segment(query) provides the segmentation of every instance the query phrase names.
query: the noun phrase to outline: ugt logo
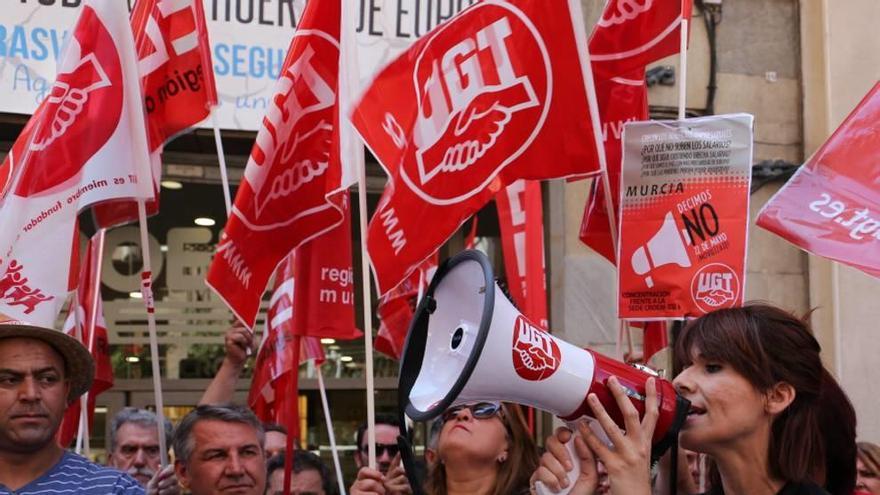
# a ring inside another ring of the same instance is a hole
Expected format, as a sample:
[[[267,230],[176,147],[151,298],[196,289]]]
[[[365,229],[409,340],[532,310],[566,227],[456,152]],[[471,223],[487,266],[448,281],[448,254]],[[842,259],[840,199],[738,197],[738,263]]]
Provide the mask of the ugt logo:
[[[543,40],[531,20],[513,5],[488,1],[475,5],[441,27],[422,46],[416,60],[413,83],[418,100],[418,110],[410,143],[401,134],[401,128],[391,114],[386,115],[384,128],[398,145],[405,143],[407,148],[401,171],[403,181],[426,201],[436,204],[450,204],[462,201],[482,190],[508,165],[527,149],[541,129],[549,108],[552,74],[548,53]]]
[[[527,380],[538,381],[548,378],[557,370],[561,362],[561,353],[557,343],[551,338],[547,332],[531,323],[520,314],[515,322],[513,332],[513,359],[514,367],[518,375]]]
[[[33,162],[25,167],[15,193],[25,197],[37,194],[64,183],[79,173],[87,161],[105,145],[117,127],[123,106],[123,77],[121,64],[114,39],[93,9],[87,5],[83,9],[81,17],[59,68],[59,72],[46,100],[42,103],[24,131],[34,133],[30,146],[29,162],[46,160],[41,166]],[[20,162],[24,154],[20,151],[17,158]]]
[[[741,289],[739,281],[735,271],[725,264],[719,263],[712,263],[700,269],[694,276],[691,283],[691,295],[698,308],[706,313],[721,308],[732,307],[739,301]]]
[[[313,213],[327,206],[323,193],[323,183],[315,182],[313,189],[304,189],[328,170],[333,142],[337,82],[336,77],[339,54],[338,41],[322,31],[309,30],[295,35],[300,38],[289,56],[293,61],[280,76],[276,86],[276,91],[257,137],[245,170],[247,189],[243,191],[247,202],[253,202],[247,214],[236,207],[234,211],[250,228],[267,229],[285,225],[292,221],[290,201],[295,194],[300,202],[312,199],[316,202],[308,211]]]

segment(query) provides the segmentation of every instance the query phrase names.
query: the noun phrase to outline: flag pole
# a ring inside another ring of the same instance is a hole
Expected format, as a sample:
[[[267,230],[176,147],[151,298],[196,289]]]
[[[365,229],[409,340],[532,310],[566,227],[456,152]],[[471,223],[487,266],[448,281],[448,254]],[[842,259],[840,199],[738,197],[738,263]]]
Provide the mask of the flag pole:
[[[141,291],[146,310],[150,344],[153,383],[157,423],[160,457],[160,467],[163,468],[168,465],[168,455],[164,430],[165,418],[162,392],[157,333],[155,317],[155,309],[152,288],[152,277],[145,203],[144,198],[139,198],[137,201],[143,265],[141,276]]]
[[[617,254],[618,240],[618,225],[608,173],[607,161],[601,129],[602,129],[599,114],[598,104],[588,44],[584,43],[578,51],[581,56],[582,76],[584,80],[594,141],[600,168],[602,187],[606,193],[605,203],[606,215],[609,220],[609,229],[613,247]],[[581,34],[582,38],[586,39],[585,29],[581,21],[582,17],[573,15],[572,18],[576,33]],[[615,350],[617,357],[621,357],[621,332],[625,324],[623,320],[619,320],[619,328],[617,334]],[[574,7],[571,12],[581,13],[579,2],[570,2]]]
[[[374,388],[372,318],[372,309],[370,275],[370,264],[366,238],[368,226],[367,220],[366,181],[365,165],[363,155],[356,157],[359,176],[358,181],[358,197],[362,282],[362,291],[363,299],[365,363],[367,414],[368,464],[371,469],[376,469],[375,428],[375,395]]]
[[[318,383],[327,429],[337,480],[339,493],[341,495],[346,495],[345,487],[337,448],[335,438],[327,397],[325,385],[323,379],[322,366],[316,365]]]
[[[75,453],[80,455],[83,451],[83,445],[87,442],[87,438],[89,434],[87,418],[87,405],[89,392],[87,391],[80,396],[80,411],[75,448]],[[73,298],[74,332],[76,338],[83,344],[83,329],[79,311],[79,286],[73,291]],[[88,449],[86,454],[88,457]]]
[[[90,315],[88,328],[90,329],[87,348],[90,355],[94,355],[94,343],[97,321],[98,302],[100,297],[100,279],[106,229],[102,228],[97,231],[98,245],[96,255],[92,262],[96,264],[95,273],[95,278],[91,281],[94,293],[91,301],[89,301]],[[84,452],[85,457],[90,458],[90,428],[88,420],[88,403],[90,391],[88,391],[81,396],[81,411],[76,448],[76,453]],[[76,328],[82,342],[82,329],[87,327],[81,327],[79,319],[79,288],[75,293],[76,302],[75,319]]]
[[[211,111],[212,124],[215,143],[219,164],[227,218],[231,215],[232,204],[230,188],[224,151],[216,113],[216,105]]]
[[[682,0],[681,9],[680,49],[679,56],[680,63],[679,78],[678,113],[678,119],[683,121],[686,117],[687,64],[687,55],[689,19],[685,19],[684,14],[686,9],[684,7],[686,2],[691,0]]]

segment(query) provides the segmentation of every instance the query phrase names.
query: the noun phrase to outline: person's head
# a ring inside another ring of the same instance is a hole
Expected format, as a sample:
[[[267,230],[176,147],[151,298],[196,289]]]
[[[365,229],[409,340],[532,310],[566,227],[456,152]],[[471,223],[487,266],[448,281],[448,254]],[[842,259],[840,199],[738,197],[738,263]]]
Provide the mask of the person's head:
[[[689,323],[675,341],[674,366],[680,372],[673,382],[678,390],[693,406],[680,435],[681,445],[688,449],[709,454],[718,459],[730,448],[753,446],[767,451],[767,467],[771,475],[787,481],[823,480],[827,486],[852,486],[855,476],[829,470],[832,451],[846,455],[846,443],[854,444],[855,421],[854,410],[839,386],[823,367],[820,358],[820,347],[806,323],[787,312],[766,304],[750,304],[744,307],[714,311]],[[829,424],[827,408],[833,408],[839,424]]]
[[[57,447],[54,438],[68,404],[90,388],[94,375],[94,360],[81,343],[59,331],[37,327],[11,320],[0,314],[0,452],[5,452],[28,455]]]
[[[286,451],[287,429],[282,425],[275,423],[270,423],[268,424],[264,424],[265,438],[265,448],[266,456],[269,458],[282,454]]]
[[[880,495],[880,446],[867,442],[859,442],[857,445],[857,478],[856,489],[875,495]]]
[[[293,474],[291,481],[291,495],[329,495],[333,493],[333,481],[328,469],[318,456],[308,451],[295,450],[292,466]],[[268,463],[267,470],[267,488],[266,495],[283,495],[283,483],[285,458],[284,453],[271,458]]]
[[[379,414],[375,418],[376,430],[375,435],[377,463],[379,471],[385,474],[389,469],[392,461],[398,452],[397,438],[399,434],[399,422],[397,418],[391,415]],[[354,455],[355,463],[358,469],[362,468],[368,464],[368,440],[367,423],[365,422],[358,428],[356,436],[356,441],[358,448]]]
[[[159,469],[161,460],[159,442],[158,419],[155,413],[147,410],[128,407],[118,412],[111,421],[107,465],[126,472],[140,483],[145,486]],[[166,418],[163,430],[167,446],[170,442],[172,433],[172,423]]]
[[[183,418],[174,433],[173,446],[175,457],[175,472],[180,483],[191,491],[192,495],[210,495],[222,493],[234,493],[242,495],[264,495],[266,483],[266,459],[263,447],[265,440],[262,424],[250,410],[240,406],[211,406],[203,405],[196,408]]]
[[[493,495],[514,493],[528,484],[529,476],[538,466],[538,454],[533,441],[528,432],[520,409],[517,405],[483,402],[450,408],[443,415],[444,421],[437,443],[436,461],[430,468],[426,488],[431,495],[446,495],[446,480],[456,476],[456,471],[466,467],[470,470],[484,469],[486,473],[495,476]]]

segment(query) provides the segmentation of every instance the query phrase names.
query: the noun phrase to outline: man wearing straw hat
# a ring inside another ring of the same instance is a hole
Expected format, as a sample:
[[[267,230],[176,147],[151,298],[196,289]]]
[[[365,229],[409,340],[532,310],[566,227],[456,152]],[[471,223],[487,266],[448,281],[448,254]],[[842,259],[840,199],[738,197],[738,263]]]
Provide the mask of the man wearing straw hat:
[[[17,495],[71,493],[91,495],[118,494],[143,494],[144,490],[136,481],[124,473],[92,463],[82,457],[64,450],[54,440],[67,406],[91,388],[95,371],[95,364],[90,354],[81,343],[59,331],[44,328],[17,321],[0,314],[0,495],[13,494]]]

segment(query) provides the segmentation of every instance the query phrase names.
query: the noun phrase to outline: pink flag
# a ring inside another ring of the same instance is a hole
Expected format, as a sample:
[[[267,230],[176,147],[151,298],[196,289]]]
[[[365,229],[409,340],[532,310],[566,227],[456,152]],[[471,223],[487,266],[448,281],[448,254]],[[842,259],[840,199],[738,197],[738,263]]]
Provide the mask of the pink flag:
[[[381,295],[403,281],[464,222],[507,185],[520,178],[533,179],[557,178],[596,172],[597,160],[585,88],[585,34],[581,29],[580,1],[569,0],[478,2],[421,38],[377,75],[354,111],[353,123],[391,178],[369,227],[368,247]]]
[[[125,6],[117,0],[85,0],[77,23],[72,27],[68,47],[60,58],[58,75],[47,97],[28,122],[0,170],[0,304],[0,311],[45,326],[52,326],[67,294],[76,217],[80,210],[94,203],[119,198],[152,198],[150,164],[134,46]]]
[[[757,225],[782,237],[809,252],[849,265],[875,277],[880,277],[880,83],[877,83],[828,140],[795,174],[764,207],[757,218]]]
[[[344,183],[339,150],[340,134],[338,109],[340,2],[331,0],[313,0],[308,3],[292,41],[276,87],[276,93],[258,134],[237,193],[231,215],[225,227],[207,276],[207,284],[218,293],[241,321],[251,328],[254,324],[261,297],[275,268],[295,247],[339,225],[342,220],[342,193],[350,184]]]

